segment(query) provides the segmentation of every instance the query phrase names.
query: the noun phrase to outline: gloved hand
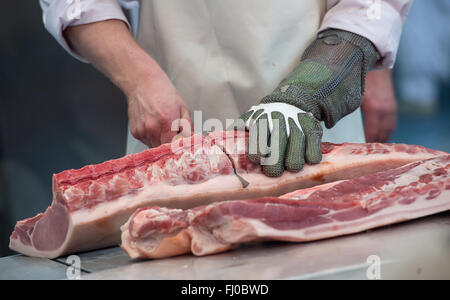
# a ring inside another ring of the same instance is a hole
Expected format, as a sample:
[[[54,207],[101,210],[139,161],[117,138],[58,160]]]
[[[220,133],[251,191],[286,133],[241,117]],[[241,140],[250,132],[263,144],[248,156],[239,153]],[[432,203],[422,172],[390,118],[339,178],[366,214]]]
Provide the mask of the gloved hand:
[[[379,58],[379,54],[370,41],[358,35],[344,31],[331,29],[320,33],[315,41],[308,47],[303,55],[300,63],[279,85],[273,93],[263,98],[259,105],[253,107],[246,113],[240,117],[240,122],[235,124],[235,128],[245,123],[245,128],[249,130],[249,159],[253,162],[262,164],[264,175],[275,177],[281,175],[285,168],[291,171],[297,171],[301,170],[305,162],[309,164],[319,163],[321,159],[321,146],[322,130],[319,121],[324,121],[326,127],[331,128],[342,118],[355,110],[360,106],[364,90],[365,76]],[[270,145],[270,150],[264,149],[265,141]],[[265,133],[260,129],[267,126],[270,130]],[[273,126],[276,122],[280,126]]]

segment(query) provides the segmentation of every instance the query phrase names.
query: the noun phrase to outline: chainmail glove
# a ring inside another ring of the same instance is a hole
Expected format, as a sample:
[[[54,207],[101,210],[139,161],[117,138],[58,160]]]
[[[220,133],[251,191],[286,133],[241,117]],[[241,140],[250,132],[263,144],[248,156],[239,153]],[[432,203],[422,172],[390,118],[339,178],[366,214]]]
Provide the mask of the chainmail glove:
[[[312,164],[321,162],[321,144],[322,131],[319,121],[324,121],[326,127],[331,128],[341,119],[355,110],[360,106],[364,91],[365,76],[379,58],[378,52],[370,41],[358,35],[345,31],[330,29],[319,34],[317,38],[306,50],[299,64],[279,85],[273,93],[263,98],[259,105],[253,107],[246,113],[239,118],[245,124],[245,128],[249,130],[249,159],[256,163],[261,163],[265,175],[275,177],[281,175],[285,169],[292,171],[299,171],[305,163]],[[267,141],[267,149],[263,149],[264,141]],[[273,120],[277,120],[278,126],[273,126]],[[262,127],[270,129],[263,134]]]

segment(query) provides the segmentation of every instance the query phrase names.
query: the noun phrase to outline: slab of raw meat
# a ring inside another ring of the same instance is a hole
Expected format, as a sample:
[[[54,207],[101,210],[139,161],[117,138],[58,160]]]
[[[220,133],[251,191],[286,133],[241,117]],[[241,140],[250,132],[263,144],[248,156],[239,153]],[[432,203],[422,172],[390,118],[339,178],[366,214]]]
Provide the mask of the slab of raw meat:
[[[251,241],[272,240],[299,242],[316,240],[359,232],[369,229],[438,213],[450,209],[450,154],[418,162],[414,162],[398,168],[367,175],[348,180],[339,181],[293,192],[277,198],[266,198],[220,202],[192,209],[186,210],[151,207],[137,210],[122,228],[122,248],[133,258],[162,258],[191,252],[196,255],[205,255],[225,251],[238,244]]]
[[[263,175],[259,167],[250,163],[245,153],[247,138],[245,132],[214,132],[207,136],[197,135],[136,154],[96,165],[90,165],[78,170],[68,170],[53,176],[53,204],[44,212],[34,217],[17,222],[10,239],[10,248],[27,255],[52,258],[71,253],[120,244],[120,226],[124,224],[136,209],[146,206],[157,206],[186,209],[218,201],[255,198],[267,196],[278,196],[291,191],[341,179],[347,179],[381,170],[391,169],[412,162],[440,155],[445,153],[416,146],[389,144],[323,144],[323,161],[320,165],[306,166],[298,173],[285,172],[280,178],[270,178]],[[235,171],[251,183],[244,188]]]

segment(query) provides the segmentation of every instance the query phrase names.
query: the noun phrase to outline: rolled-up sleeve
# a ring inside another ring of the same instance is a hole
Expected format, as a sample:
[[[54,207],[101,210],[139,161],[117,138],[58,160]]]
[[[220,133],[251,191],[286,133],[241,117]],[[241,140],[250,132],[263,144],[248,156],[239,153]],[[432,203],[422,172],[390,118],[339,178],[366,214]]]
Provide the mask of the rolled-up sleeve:
[[[394,64],[403,24],[413,0],[328,0],[327,5],[327,12],[324,17],[319,32],[331,28],[339,29],[349,31],[362,36],[370,40],[377,49],[381,56],[381,60],[376,65],[376,69],[391,68]]]
[[[88,62],[88,61],[76,54],[69,46],[63,34],[64,30],[70,26],[80,25],[102,21],[110,19],[118,19],[124,21],[130,29],[130,26],[117,0],[40,0],[40,4],[43,11],[43,20],[45,27],[65,50],[66,50],[74,57],[84,62]]]

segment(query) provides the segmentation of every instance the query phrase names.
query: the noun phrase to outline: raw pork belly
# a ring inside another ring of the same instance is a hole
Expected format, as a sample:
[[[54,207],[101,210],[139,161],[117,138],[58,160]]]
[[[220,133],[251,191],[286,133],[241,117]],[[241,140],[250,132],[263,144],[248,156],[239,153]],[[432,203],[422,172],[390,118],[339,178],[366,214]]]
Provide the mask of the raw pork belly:
[[[264,240],[276,240],[297,242],[314,240],[354,233],[373,228],[429,215],[450,209],[450,155],[446,155],[353,179],[335,182],[293,192],[277,198],[267,198],[221,202],[189,210],[172,209],[156,207],[138,209],[122,228],[122,248],[133,258],[162,258],[191,252],[196,255],[205,255],[225,251],[238,244],[251,241]]]
[[[225,200],[250,199],[268,196],[278,196],[292,191],[342,179],[347,179],[382,170],[390,169],[412,162],[446,154],[422,147],[397,144],[345,144],[339,145],[324,143],[322,147],[323,161],[318,165],[307,165],[298,173],[285,172],[280,178],[270,178],[263,175],[259,166],[249,163],[245,152],[247,139],[246,132],[213,132],[207,136],[197,135],[152,149],[100,164],[87,166],[78,170],[68,170],[53,176],[53,204],[44,212],[34,217],[17,222],[10,239],[10,248],[26,255],[52,258],[71,253],[90,250],[120,244],[120,228],[138,208],[146,206],[156,206],[186,209]],[[245,187],[235,173],[251,183]]]

